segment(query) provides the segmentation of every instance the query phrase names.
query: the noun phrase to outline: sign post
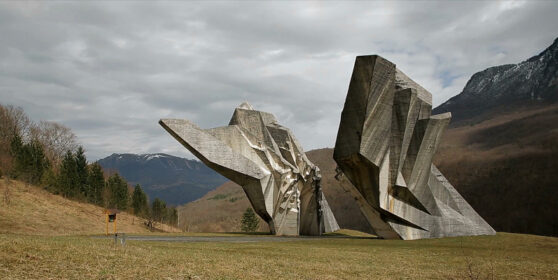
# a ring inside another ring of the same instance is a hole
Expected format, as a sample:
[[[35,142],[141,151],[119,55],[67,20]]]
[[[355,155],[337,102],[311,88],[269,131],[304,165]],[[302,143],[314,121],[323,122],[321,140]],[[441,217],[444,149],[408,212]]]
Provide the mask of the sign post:
[[[105,214],[106,218],[106,236],[108,236],[108,229],[109,219],[108,214],[105,213],[106,215]]]
[[[117,232],[117,213],[121,212],[120,211],[116,209],[105,209],[106,221],[106,233],[107,237],[109,233],[108,231],[109,223],[115,223],[113,224],[114,228],[114,233],[116,236]]]

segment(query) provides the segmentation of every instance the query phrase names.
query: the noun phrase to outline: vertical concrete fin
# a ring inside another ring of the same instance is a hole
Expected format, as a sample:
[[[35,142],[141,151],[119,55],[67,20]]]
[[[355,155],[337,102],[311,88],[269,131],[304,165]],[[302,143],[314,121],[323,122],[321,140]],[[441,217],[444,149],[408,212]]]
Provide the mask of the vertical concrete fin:
[[[350,190],[361,208],[362,212],[378,235],[385,238],[411,239],[466,235],[493,234],[493,230],[459,195],[432,164],[432,158],[440,142],[442,134],[450,120],[450,114],[445,114],[432,116],[432,96],[429,92],[398,69],[393,69],[394,65],[386,60],[376,56],[357,57],[346,100],[341,117],[334,154],[334,159],[353,185]]]

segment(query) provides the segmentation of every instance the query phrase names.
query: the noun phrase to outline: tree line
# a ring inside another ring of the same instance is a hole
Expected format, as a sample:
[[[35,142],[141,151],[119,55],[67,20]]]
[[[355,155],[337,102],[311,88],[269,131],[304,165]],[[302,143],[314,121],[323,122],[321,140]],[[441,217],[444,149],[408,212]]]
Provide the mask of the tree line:
[[[84,148],[77,143],[77,139],[70,129],[62,125],[52,122],[33,123],[21,108],[0,104],[0,176],[6,176],[31,184],[41,186],[49,192],[68,198],[90,203],[107,208],[114,208],[124,211],[128,211],[139,217],[176,226],[178,218],[176,207],[167,207],[166,203],[157,198],[149,205],[149,199],[138,183],[132,190],[126,180],[116,173],[110,175],[106,174],[97,162],[88,164]]]

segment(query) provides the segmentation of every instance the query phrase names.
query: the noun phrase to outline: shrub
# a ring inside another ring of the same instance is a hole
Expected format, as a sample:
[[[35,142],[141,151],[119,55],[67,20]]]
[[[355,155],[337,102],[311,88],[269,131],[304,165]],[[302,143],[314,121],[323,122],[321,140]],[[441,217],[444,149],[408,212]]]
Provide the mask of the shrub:
[[[241,222],[241,227],[242,231],[247,232],[252,232],[256,231],[259,225],[259,221],[254,212],[251,208],[247,208],[243,215]]]

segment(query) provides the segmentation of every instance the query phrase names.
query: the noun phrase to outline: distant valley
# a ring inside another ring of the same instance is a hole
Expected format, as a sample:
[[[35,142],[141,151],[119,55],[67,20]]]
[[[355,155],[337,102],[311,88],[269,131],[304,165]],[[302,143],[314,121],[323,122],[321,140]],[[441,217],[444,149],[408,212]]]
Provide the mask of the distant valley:
[[[199,161],[182,158],[160,153],[156,154],[146,154],[142,155],[132,154],[114,154],[98,161],[103,168],[108,171],[116,171],[122,176],[131,184],[140,184],[151,200],[155,198],[159,198],[167,202],[167,204],[180,205],[198,199],[210,191],[227,181],[227,179],[223,177]]]

